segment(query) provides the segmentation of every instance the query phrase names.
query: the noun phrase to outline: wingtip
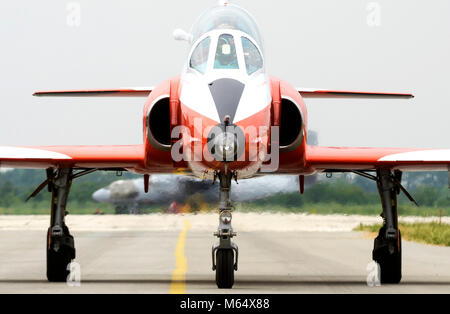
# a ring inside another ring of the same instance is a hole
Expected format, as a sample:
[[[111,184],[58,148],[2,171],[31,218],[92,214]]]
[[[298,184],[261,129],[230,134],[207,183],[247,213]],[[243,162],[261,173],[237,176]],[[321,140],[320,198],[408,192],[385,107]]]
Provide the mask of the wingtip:
[[[42,95],[46,93],[39,91],[37,91],[33,93],[32,96],[35,97],[39,97],[44,96]]]

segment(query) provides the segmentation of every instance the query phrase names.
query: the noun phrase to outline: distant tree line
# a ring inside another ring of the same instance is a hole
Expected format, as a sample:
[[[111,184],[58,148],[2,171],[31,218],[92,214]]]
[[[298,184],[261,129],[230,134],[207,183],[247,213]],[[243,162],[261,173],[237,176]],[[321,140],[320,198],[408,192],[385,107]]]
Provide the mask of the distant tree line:
[[[35,170],[15,169],[6,172],[0,173],[0,207],[9,207],[23,203],[27,198],[46,178],[45,170]],[[82,204],[92,201],[92,194],[99,189],[107,186],[113,182],[121,179],[125,180],[135,178],[139,176],[125,172],[119,178],[115,172],[98,172],[73,180],[70,195],[70,201],[75,201]],[[50,202],[51,195],[45,188],[41,193],[34,198],[30,199],[29,203],[35,203]]]
[[[335,203],[343,205],[353,205],[380,204],[380,199],[375,182],[359,176],[355,176],[346,174],[341,175],[335,175],[330,179],[326,179],[321,175],[317,183],[306,188],[304,196],[297,193],[291,193],[276,195],[264,200],[257,201],[256,203],[265,204],[269,203],[281,205],[287,207],[297,207],[306,204],[331,203]],[[444,172],[426,173],[418,172],[405,174],[403,184],[409,191],[421,206],[436,207],[450,207],[450,191],[448,188],[448,173]],[[410,202],[402,192],[399,197],[400,204],[405,204]]]
[[[324,175],[320,175],[316,184],[307,187],[304,195],[293,193],[276,195],[253,203],[268,204],[275,204],[288,207],[297,207],[305,204],[334,203],[345,205],[379,204],[380,200],[375,182],[361,177],[347,174],[335,175],[330,179],[326,179]],[[422,173],[405,173],[402,181],[404,185],[416,199],[420,205],[429,206],[450,207],[450,193],[448,189],[448,172]],[[26,199],[46,178],[43,170],[30,170],[17,169],[0,173],[0,207],[9,207],[23,204]],[[117,177],[115,172],[96,172],[73,181],[70,197],[70,201],[75,201],[81,205],[92,201],[92,194],[97,190],[107,186],[114,181],[140,178],[134,174],[124,172],[122,177]],[[50,195],[45,188],[40,194],[29,202],[39,204],[50,202]],[[401,203],[410,202],[403,194],[399,198]]]

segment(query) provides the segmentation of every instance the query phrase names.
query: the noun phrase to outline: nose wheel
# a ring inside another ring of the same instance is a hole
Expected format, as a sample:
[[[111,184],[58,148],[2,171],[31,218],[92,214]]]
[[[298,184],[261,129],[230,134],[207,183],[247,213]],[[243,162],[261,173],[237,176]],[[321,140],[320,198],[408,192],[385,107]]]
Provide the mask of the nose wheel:
[[[216,251],[216,284],[219,289],[231,289],[234,284],[234,271],[236,270],[236,266],[234,256],[234,251],[230,249],[220,249]]]
[[[225,174],[219,173],[218,177],[220,180],[219,216],[219,224],[218,231],[213,234],[219,239],[219,242],[213,245],[212,250],[212,267],[213,271],[216,271],[216,284],[219,289],[231,289],[234,284],[234,272],[238,270],[238,246],[231,240],[236,234],[233,230],[231,225],[232,219],[232,209],[230,197],[231,187],[231,180],[235,175],[230,172]]]

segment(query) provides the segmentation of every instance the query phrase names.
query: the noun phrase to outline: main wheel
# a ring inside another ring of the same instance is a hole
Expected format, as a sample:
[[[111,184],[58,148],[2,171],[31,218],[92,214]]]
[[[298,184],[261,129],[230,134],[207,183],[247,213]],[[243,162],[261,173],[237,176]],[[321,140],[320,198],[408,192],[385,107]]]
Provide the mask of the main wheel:
[[[73,238],[71,235],[67,235],[60,239],[58,239],[59,243],[59,247],[57,251],[55,249],[53,244],[50,248],[49,246],[50,234],[50,229],[47,234],[47,245],[46,249],[47,253],[47,277],[48,281],[53,282],[65,282],[70,272],[68,269],[68,266],[75,257],[75,250],[73,246]]]
[[[402,250],[401,235],[400,230],[398,236],[398,245],[394,245],[394,251],[390,253],[389,246],[384,239],[383,227],[380,231],[380,235],[375,239],[375,243],[373,253],[373,260],[379,264],[381,273],[380,278],[381,283],[388,284],[396,284],[400,283],[402,276]]]
[[[234,251],[231,249],[219,249],[216,254],[216,282],[217,286],[221,289],[231,289],[234,283]]]

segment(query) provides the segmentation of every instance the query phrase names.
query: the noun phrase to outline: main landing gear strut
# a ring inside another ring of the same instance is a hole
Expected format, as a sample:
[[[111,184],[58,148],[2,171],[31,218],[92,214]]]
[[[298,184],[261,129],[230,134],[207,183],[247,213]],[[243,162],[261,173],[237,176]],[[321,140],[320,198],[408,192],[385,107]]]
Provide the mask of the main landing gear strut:
[[[234,271],[237,271],[238,267],[238,246],[231,240],[237,234],[234,232],[231,224],[232,220],[231,187],[231,182],[235,174],[229,171],[225,173],[219,172],[217,176],[220,182],[219,213],[219,222],[218,231],[213,235],[219,238],[219,242],[212,246],[212,269],[216,271],[216,283],[219,289],[231,289],[234,283]]]
[[[64,168],[56,169],[50,168],[46,170],[47,178],[28,198],[27,201],[37,195],[47,186],[49,192],[51,192],[50,226],[47,232],[47,243],[46,247],[47,259],[47,277],[49,282],[66,282],[70,272],[70,264],[75,257],[75,251],[74,238],[70,233],[65,221],[65,217],[68,213],[66,209],[67,202],[72,182],[75,179],[100,170],[96,168],[78,169],[76,173],[70,168]],[[101,169],[104,171],[116,171],[120,173],[125,169],[117,168]]]
[[[397,197],[402,191],[410,201],[419,206],[417,202],[401,184],[402,176],[402,172],[398,170],[392,171],[389,169],[378,169],[375,176],[363,171],[351,171],[356,174],[372,180],[376,182],[381,200],[383,210],[382,217],[384,221],[383,225],[374,241],[374,246],[372,254],[373,260],[379,264],[381,273],[380,278],[381,283],[396,284],[400,283],[402,276],[402,247],[401,234],[398,223],[398,202]]]
[[[383,226],[380,230],[378,235],[374,241],[373,260],[379,264],[381,272],[380,277],[381,283],[386,283],[395,284],[399,283],[402,277],[402,253],[401,234],[398,225],[398,207],[397,196],[403,188],[400,183],[401,179],[401,172],[395,172],[393,173],[389,170],[377,170],[377,184],[382,204],[383,210],[382,216],[384,220]]]
[[[66,210],[66,206],[72,180],[72,169],[61,169],[54,173],[53,170],[48,171],[49,189],[52,193],[51,204],[51,213],[50,226],[47,235],[47,277],[50,282],[65,282],[69,274],[68,266],[75,257],[75,252],[74,239],[65,223]]]

